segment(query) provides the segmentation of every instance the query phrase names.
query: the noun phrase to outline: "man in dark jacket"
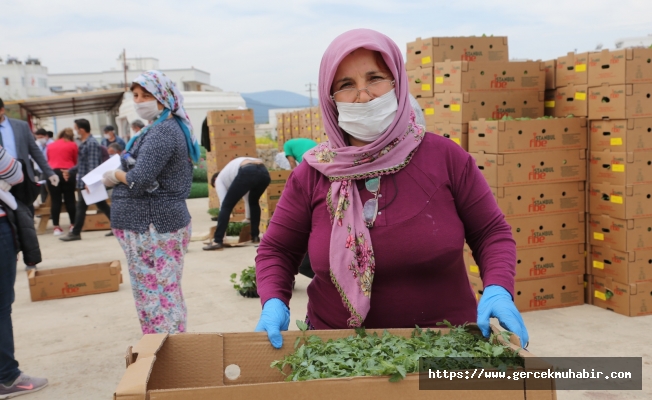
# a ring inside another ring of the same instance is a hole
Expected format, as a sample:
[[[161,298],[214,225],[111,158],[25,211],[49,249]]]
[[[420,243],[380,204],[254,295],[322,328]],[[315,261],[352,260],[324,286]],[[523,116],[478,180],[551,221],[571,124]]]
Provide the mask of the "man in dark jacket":
[[[28,376],[20,371],[14,356],[14,344],[13,329],[11,317],[11,310],[15,295],[14,288],[16,276],[16,262],[18,250],[18,242],[14,232],[18,226],[12,224],[8,216],[12,208],[0,199],[0,398],[9,398],[43,389],[48,383],[47,379]],[[0,194],[0,198],[10,203],[8,194],[10,187],[23,181],[23,174],[20,163],[8,154],[2,146],[0,146]]]

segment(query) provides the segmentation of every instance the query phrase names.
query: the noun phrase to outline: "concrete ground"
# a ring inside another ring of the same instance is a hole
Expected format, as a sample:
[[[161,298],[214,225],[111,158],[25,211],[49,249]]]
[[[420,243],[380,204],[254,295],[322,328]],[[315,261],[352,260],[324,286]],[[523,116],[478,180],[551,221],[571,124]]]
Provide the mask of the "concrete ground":
[[[124,254],[114,237],[104,237],[105,232],[83,233],[81,242],[63,243],[53,236],[51,226],[47,233],[39,237],[44,260],[38,267],[46,269],[116,260],[122,261],[124,282],[118,292],[58,300],[31,302],[23,263],[19,261],[13,317],[16,352],[22,370],[29,374],[49,378],[50,386],[42,391],[25,397],[31,400],[54,399],[110,399],[125,369],[124,351],[140,339],[141,333],[134,306]],[[608,392],[588,391],[558,392],[558,400],[593,399],[652,399],[652,348],[649,335],[652,330],[652,316],[629,318],[593,306],[585,305],[575,307],[522,314],[530,334],[530,352],[540,356],[643,356],[643,392]],[[229,281],[230,274],[253,264],[256,250],[253,246],[229,249],[221,252],[203,252],[201,242],[192,242],[185,263],[183,286],[189,314],[188,325],[189,332],[225,332],[252,331],[258,321],[260,306],[258,299],[247,299],[237,295]],[[206,199],[188,200],[195,234],[206,233],[213,224],[206,212]],[[305,317],[309,279],[298,275],[291,306],[292,312],[291,321]],[[62,227],[67,228],[68,224],[62,215]]]

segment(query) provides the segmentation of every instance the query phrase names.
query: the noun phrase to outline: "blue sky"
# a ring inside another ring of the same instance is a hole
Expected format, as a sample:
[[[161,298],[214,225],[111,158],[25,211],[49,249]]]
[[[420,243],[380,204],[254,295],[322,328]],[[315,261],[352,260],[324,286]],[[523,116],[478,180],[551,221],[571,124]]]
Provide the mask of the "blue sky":
[[[332,39],[346,30],[364,27],[378,30],[388,35],[405,51],[405,44],[417,37],[486,35],[508,36],[510,58],[551,59],[575,50],[590,51],[599,43],[612,48],[617,39],[652,34],[652,2],[641,0],[576,0],[550,0],[543,2],[508,0],[409,1],[387,0],[368,1],[360,0],[223,1],[189,0],[127,1],[65,0],[49,1],[24,0],[18,1],[0,0],[3,16],[0,23],[0,56],[39,57],[52,73],[101,71],[114,67],[118,56],[124,47],[128,57],[138,56],[159,58],[161,68],[181,68],[193,66],[211,73],[212,84],[227,90],[246,92],[279,89],[305,94],[307,82],[316,83],[321,56]]]

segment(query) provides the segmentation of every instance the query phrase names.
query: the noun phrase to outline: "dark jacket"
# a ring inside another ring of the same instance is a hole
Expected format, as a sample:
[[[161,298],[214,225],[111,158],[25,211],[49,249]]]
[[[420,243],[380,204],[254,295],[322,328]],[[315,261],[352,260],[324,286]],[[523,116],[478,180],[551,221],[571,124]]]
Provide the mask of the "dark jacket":
[[[14,233],[16,252],[22,251],[25,264],[37,264],[43,261],[40,250],[32,213],[26,205],[17,201],[17,209],[13,210],[9,207],[2,203],[3,208],[6,213]]]

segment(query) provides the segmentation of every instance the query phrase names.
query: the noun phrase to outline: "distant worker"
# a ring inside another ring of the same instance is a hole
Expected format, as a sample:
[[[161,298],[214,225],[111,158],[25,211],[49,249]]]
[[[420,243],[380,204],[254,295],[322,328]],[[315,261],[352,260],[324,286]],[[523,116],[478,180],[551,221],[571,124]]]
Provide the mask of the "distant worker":
[[[222,250],[224,237],[228,226],[231,213],[238,201],[244,197],[246,212],[246,216],[250,217],[252,242],[259,243],[259,231],[261,212],[259,200],[271,181],[269,173],[262,160],[256,158],[240,157],[229,162],[222,170],[211,177],[211,185],[216,189],[220,204],[220,210],[216,229],[212,243],[204,247],[203,250]]]
[[[120,155],[121,154],[123,149],[121,147],[118,143],[112,143],[108,146],[107,151],[109,156],[112,156],[116,154]]]
[[[78,147],[74,141],[74,133],[72,128],[65,128],[60,132],[56,141],[47,147],[47,153],[48,163],[60,180],[59,186],[55,186],[48,182],[48,190],[51,196],[51,216],[54,227],[54,235],[59,236],[63,234],[63,230],[59,225],[62,200],[63,197],[70,221],[70,226],[69,231],[73,230],[76,214],[76,201],[75,197],[76,187],[76,174],[69,171],[76,166],[78,161]]]
[[[115,143],[119,144],[121,147],[121,151],[125,149],[126,145],[123,139],[122,139],[115,133],[115,129],[112,125],[107,125],[104,129],[104,137],[101,143],[102,146],[108,148],[110,144]]]
[[[76,188],[80,190],[87,190],[86,185],[81,179],[87,174],[98,166],[103,162],[102,148],[94,137],[90,133],[91,128],[88,120],[84,119],[78,119],[74,121],[74,128],[80,136],[82,143],[79,148],[78,159],[78,164],[67,173],[64,173],[64,178],[68,179],[69,173],[76,173]],[[88,207],[81,192],[77,202],[75,220],[73,230],[66,236],[59,238],[65,242],[81,240],[81,233],[85,220]],[[110,205],[104,200],[96,203],[97,208],[102,212],[110,219]],[[105,236],[112,236],[111,232]]]
[[[317,146],[316,142],[310,139],[304,138],[295,138],[287,141],[284,145],[284,149],[285,155],[289,162],[292,169],[296,168],[298,164],[302,162],[304,154],[309,150]]]
[[[131,137],[134,137],[138,135],[145,126],[145,124],[139,119],[137,119],[131,122],[131,129],[132,133]]]

